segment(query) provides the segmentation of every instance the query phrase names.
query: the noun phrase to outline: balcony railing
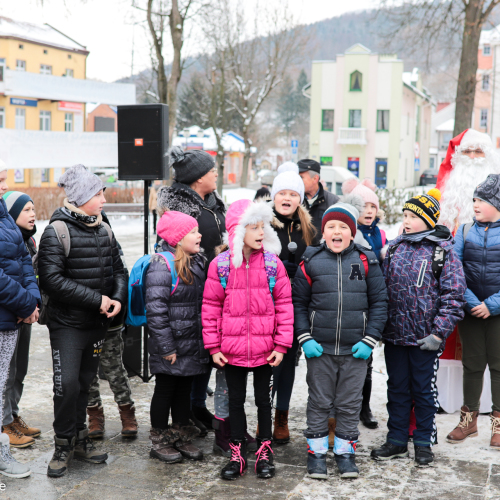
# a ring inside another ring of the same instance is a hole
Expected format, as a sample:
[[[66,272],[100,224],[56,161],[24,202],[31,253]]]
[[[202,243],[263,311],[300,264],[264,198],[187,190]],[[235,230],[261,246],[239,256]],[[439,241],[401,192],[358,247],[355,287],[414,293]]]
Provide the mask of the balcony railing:
[[[362,128],[340,128],[339,130],[337,142],[338,144],[361,145],[367,145],[366,134],[366,129]]]

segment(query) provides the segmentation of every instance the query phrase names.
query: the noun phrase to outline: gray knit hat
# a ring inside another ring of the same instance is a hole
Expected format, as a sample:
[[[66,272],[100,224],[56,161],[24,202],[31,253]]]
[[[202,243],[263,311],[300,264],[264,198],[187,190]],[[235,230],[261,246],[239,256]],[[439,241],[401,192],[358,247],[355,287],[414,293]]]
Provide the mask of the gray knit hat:
[[[170,166],[174,168],[176,181],[185,184],[190,185],[205,175],[215,167],[215,162],[212,156],[206,152],[201,150],[191,150],[185,151],[179,146],[173,146],[170,151]]]
[[[477,186],[473,194],[473,198],[478,198],[490,204],[498,210],[500,211],[500,174],[489,174],[486,180]]]
[[[100,191],[105,189],[101,180],[101,179],[91,172],[84,166],[80,164],[67,169],[65,173],[60,177],[58,186],[64,188],[69,202],[77,207],[81,206],[87,202]]]

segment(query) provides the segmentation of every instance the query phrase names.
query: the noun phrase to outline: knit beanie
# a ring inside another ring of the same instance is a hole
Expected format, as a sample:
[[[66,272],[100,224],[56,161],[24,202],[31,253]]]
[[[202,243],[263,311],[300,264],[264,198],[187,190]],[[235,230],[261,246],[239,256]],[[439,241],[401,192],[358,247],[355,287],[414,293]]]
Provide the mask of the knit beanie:
[[[207,152],[200,150],[191,150],[185,151],[179,146],[173,146],[170,151],[170,166],[174,168],[176,181],[188,185],[193,183],[205,175],[215,167],[215,162],[212,156]]]
[[[67,169],[63,175],[59,178],[58,186],[64,188],[67,197],[70,204],[79,207],[83,205],[91,199],[102,190],[105,190],[101,179],[91,172],[84,166],[80,164]]]
[[[486,180],[477,186],[474,192],[473,198],[478,198],[490,204],[494,207],[500,212],[500,174],[489,174]]]
[[[323,216],[322,221],[321,232],[323,233],[326,223],[331,220],[338,220],[343,222],[348,225],[351,231],[353,237],[356,235],[357,221],[359,217],[359,212],[354,206],[343,202],[339,202],[334,205],[330,206],[325,212]]]
[[[3,196],[9,213],[13,220],[16,221],[22,211],[28,202],[33,202],[29,195],[18,191],[7,191]]]
[[[299,171],[299,168],[297,164],[291,161],[287,161],[278,167],[277,172],[278,170],[278,174],[280,174],[287,171],[291,171],[297,173],[298,175]]]
[[[420,218],[432,229],[436,226],[440,215],[440,206],[439,201],[441,197],[441,193],[438,189],[434,188],[425,194],[414,196],[407,201],[403,207],[403,211],[408,210],[416,214]]]
[[[379,209],[379,199],[375,191],[377,187],[372,181],[366,178],[360,182],[358,178],[353,178],[349,179],[342,184],[342,192],[345,194],[352,194],[360,196],[365,204],[367,203],[371,203],[376,206],[377,213]]]
[[[157,234],[171,246],[174,247],[193,229],[198,226],[197,220],[190,216],[178,211],[167,211],[161,217],[157,225]]]
[[[276,176],[273,182],[271,193],[271,198],[273,201],[277,193],[283,190],[289,190],[294,191],[299,194],[301,203],[303,202],[304,198],[304,184],[302,179],[298,173],[291,171],[286,171]]]

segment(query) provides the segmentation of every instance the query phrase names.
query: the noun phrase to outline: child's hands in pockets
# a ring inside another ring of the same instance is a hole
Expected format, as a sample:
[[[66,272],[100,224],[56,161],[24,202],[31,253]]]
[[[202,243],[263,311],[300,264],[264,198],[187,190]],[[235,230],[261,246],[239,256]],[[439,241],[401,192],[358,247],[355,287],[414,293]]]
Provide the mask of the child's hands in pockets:
[[[276,367],[280,364],[283,358],[284,354],[280,352],[276,351],[272,351],[271,355],[267,358],[267,360],[271,366]],[[270,361],[273,360],[274,358],[274,361]]]
[[[165,360],[170,361],[171,361],[172,366],[176,361],[176,353],[169,355],[164,357]]]
[[[225,365],[228,361],[221,352],[219,352],[217,353],[212,355],[213,361],[216,364],[222,367],[226,366]]]

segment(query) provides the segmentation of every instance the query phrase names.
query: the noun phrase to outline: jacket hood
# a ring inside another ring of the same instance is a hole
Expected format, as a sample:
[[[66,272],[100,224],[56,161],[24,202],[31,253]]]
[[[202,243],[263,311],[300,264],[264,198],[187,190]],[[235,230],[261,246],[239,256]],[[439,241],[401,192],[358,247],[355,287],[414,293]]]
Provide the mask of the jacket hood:
[[[265,202],[253,202],[249,200],[239,200],[231,205],[227,213],[226,220],[226,225],[227,233],[224,234],[224,242],[228,244],[231,251],[231,259],[234,267],[239,268],[243,262],[243,253],[244,239],[247,225],[264,221],[264,233],[263,246],[264,250],[274,254],[279,255],[281,251],[281,244],[277,235],[271,226],[271,222],[274,216],[273,210],[269,204]]]
[[[4,199],[0,195],[0,218],[3,218],[8,216],[9,214],[7,208],[7,206]]]

